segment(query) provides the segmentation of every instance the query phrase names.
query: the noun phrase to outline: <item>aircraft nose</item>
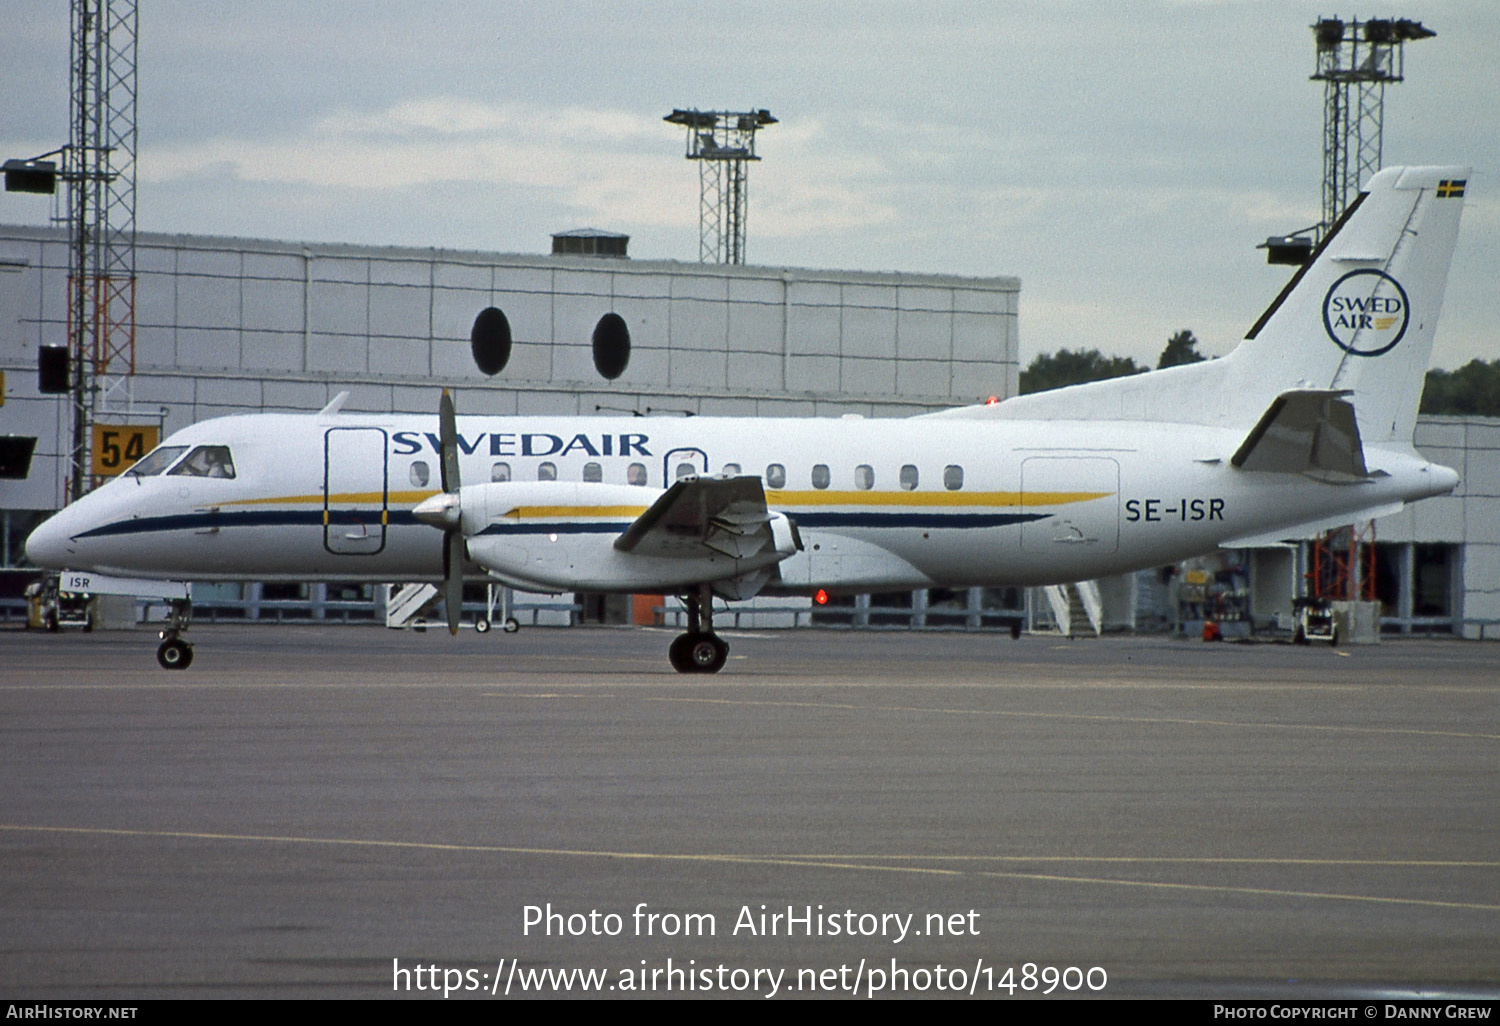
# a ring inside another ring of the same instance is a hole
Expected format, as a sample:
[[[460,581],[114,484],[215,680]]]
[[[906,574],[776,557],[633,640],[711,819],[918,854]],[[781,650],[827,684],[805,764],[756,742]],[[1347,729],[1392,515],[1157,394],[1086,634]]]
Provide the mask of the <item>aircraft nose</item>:
[[[59,515],[54,515],[34,530],[26,541],[25,552],[29,561],[36,566],[54,569],[65,569],[67,560],[76,551]]]

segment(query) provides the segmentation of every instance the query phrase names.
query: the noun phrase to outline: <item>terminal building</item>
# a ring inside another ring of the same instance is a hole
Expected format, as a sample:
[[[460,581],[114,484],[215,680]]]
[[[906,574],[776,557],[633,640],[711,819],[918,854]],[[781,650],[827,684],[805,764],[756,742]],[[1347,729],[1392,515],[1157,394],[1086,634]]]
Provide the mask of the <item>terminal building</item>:
[[[134,374],[117,374],[98,402],[99,423],[156,425],[161,436],[208,417],[263,411],[316,411],[347,390],[346,410],[435,414],[440,388],[453,389],[460,414],[835,416],[898,417],[1016,394],[1018,383],[1018,279],[812,270],[631,259],[623,235],[582,230],[555,235],[551,254],[528,255],[138,234]],[[1495,636],[1500,609],[1500,421],[1424,417],[1418,428],[1419,448],[1464,476],[1460,491],[1376,522],[1375,571],[1387,631]],[[67,343],[69,248],[61,229],[0,225],[0,370],[5,374],[0,436],[35,443],[24,473],[0,479],[0,598],[14,605],[28,579],[22,548],[30,527],[66,501],[73,414],[67,398],[38,390],[39,349]],[[1067,626],[1081,604],[1094,629],[1170,627],[1180,621],[1181,594],[1167,574],[1147,574],[1041,595],[1009,589],[862,597],[822,610],[752,602],[745,624],[842,623],[856,626],[1003,627],[1023,614],[1031,624]],[[368,589],[235,583],[194,589],[199,609],[240,616],[372,617],[380,602]],[[1228,583],[1249,623],[1286,617],[1317,554],[1303,545],[1231,554],[1198,572]],[[513,341],[504,369],[490,377],[476,366],[469,339],[477,313],[491,306],[503,311]],[[562,618],[629,616],[577,596]]]

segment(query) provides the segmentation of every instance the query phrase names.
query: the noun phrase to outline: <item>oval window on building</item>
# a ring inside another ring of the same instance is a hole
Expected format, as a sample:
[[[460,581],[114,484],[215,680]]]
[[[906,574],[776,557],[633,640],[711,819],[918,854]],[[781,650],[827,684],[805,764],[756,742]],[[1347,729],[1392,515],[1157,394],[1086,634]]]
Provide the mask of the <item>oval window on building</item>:
[[[612,311],[601,317],[594,330],[592,338],[593,360],[600,375],[609,381],[617,378],[626,370],[630,355],[630,334],[624,319]]]
[[[496,307],[488,307],[478,314],[471,329],[471,349],[476,366],[487,375],[495,375],[504,368],[511,353],[512,345],[511,329],[504,313]]]

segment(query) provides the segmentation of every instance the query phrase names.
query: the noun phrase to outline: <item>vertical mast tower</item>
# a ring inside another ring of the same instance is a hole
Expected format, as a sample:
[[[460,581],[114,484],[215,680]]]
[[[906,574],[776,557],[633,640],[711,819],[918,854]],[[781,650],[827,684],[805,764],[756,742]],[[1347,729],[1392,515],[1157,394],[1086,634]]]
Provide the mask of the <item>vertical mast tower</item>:
[[[83,494],[89,474],[90,431],[97,415],[128,410],[135,355],[135,216],[138,6],[136,0],[71,0],[71,97],[72,123],[62,176],[69,185],[67,221],[73,251],[69,295],[69,336],[72,359],[73,443],[70,497],[75,500]]]
[[[1404,81],[1404,42],[1436,36],[1419,22],[1406,19],[1343,20],[1325,17],[1311,26],[1315,36],[1317,61],[1312,80],[1324,82],[1324,157],[1320,235],[1328,231],[1366,180],[1381,167],[1384,91],[1386,84]]]
[[[759,129],[778,122],[766,109],[744,112],[706,111],[675,109],[663,120],[686,127],[686,158],[700,162],[700,262],[739,264],[744,263],[747,202],[747,163],[760,160],[755,151],[755,137]]]

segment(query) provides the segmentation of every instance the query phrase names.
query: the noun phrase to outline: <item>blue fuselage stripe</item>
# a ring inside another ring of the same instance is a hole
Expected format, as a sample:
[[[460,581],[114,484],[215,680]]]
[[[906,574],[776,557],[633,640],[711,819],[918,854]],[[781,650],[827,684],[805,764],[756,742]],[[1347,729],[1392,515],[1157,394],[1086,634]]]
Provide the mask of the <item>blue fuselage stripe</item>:
[[[136,518],[99,526],[76,536],[80,539],[160,532],[223,529],[241,527],[324,527],[324,509],[306,510],[260,510],[218,511]],[[1048,518],[1050,513],[930,513],[825,511],[805,512],[787,511],[802,528],[872,528],[977,529],[1010,526]],[[483,535],[577,534],[620,533],[629,526],[629,521],[608,522],[496,522],[479,532]],[[376,508],[359,510],[328,510],[329,525],[381,525],[382,511]],[[414,525],[418,522],[409,510],[387,510],[387,525]]]

